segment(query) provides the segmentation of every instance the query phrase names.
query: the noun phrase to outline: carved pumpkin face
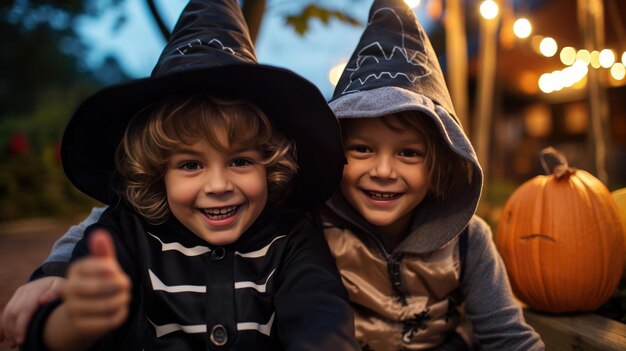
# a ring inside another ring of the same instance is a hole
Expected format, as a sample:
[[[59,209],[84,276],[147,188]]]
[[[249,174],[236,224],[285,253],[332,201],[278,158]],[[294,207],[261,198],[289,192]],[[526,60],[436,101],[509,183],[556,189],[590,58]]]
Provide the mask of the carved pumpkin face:
[[[612,296],[621,278],[624,256],[624,247],[622,229],[615,203],[606,187],[597,179],[585,171],[569,169],[563,176],[538,176],[521,185],[511,196],[505,205],[497,228],[496,245],[505,263],[513,289],[518,298],[537,310],[554,312],[593,311]]]

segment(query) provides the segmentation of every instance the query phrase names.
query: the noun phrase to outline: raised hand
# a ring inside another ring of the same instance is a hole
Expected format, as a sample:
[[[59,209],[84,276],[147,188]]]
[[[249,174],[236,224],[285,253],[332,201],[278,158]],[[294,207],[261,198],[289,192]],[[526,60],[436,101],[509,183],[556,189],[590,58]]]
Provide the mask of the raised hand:
[[[127,317],[130,298],[131,285],[130,280],[118,264],[113,243],[109,234],[102,228],[93,233],[88,244],[90,256],[72,263],[68,271],[67,280],[62,293],[64,304],[59,308],[62,312],[62,318],[69,322],[71,336],[70,340],[77,336],[84,341],[95,341],[122,325]]]

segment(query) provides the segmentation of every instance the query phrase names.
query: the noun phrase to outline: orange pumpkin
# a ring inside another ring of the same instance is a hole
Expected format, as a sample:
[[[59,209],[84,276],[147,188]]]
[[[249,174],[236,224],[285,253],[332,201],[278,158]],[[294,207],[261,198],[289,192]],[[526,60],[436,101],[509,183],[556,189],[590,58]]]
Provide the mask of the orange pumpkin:
[[[615,291],[621,278],[624,261],[624,240],[617,207],[610,193],[603,183],[587,172],[568,167],[565,158],[554,149],[550,148],[542,151],[542,164],[553,173],[546,176],[538,176],[526,182],[516,189],[506,203],[499,221],[496,237],[496,245],[503,259],[514,291],[517,297],[534,309],[551,312],[593,311],[610,298]]]

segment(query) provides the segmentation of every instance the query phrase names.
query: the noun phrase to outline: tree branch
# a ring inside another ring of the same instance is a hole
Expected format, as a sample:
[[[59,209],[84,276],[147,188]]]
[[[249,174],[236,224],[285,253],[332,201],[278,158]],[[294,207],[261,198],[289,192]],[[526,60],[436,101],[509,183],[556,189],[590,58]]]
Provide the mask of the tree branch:
[[[171,33],[169,31],[162,19],[155,4],[154,0],[146,0],[146,2],[155,21],[163,37],[166,41],[168,40]]]

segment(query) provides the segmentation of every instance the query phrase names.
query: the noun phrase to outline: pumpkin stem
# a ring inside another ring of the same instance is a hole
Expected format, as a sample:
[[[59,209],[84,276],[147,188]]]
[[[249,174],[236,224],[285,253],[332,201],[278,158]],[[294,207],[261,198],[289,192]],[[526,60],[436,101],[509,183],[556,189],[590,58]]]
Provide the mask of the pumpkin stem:
[[[548,147],[541,150],[540,155],[540,160],[543,168],[546,174],[554,174],[557,178],[561,178],[569,175],[575,172],[575,168],[570,168],[567,160],[565,156],[559,151],[552,147]]]

